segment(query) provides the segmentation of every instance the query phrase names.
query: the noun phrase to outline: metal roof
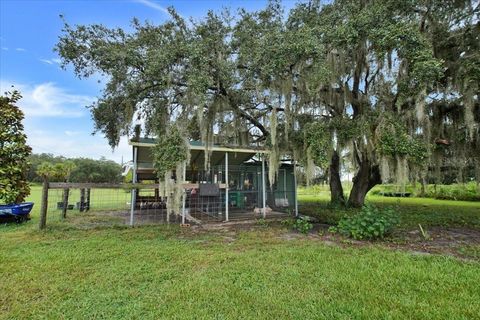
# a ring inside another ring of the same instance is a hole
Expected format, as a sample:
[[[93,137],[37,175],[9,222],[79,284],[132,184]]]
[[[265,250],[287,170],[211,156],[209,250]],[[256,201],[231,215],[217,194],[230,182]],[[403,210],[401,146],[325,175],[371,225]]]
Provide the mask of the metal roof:
[[[209,148],[210,151],[215,152],[226,152],[241,153],[258,154],[256,153],[264,154],[268,154],[269,150],[251,146],[250,147],[236,146],[228,146],[214,145]],[[133,146],[144,147],[152,147],[156,144],[156,139],[152,138],[139,138],[138,141],[129,140],[129,144]],[[199,141],[190,141],[190,150],[205,151],[205,144]]]
[[[250,160],[258,154],[268,154],[269,150],[252,147],[224,146],[214,145],[209,148],[210,154],[210,162],[212,166],[223,165],[225,160],[225,154],[229,153],[229,165],[240,165]],[[147,150],[156,145],[156,139],[148,138],[140,138],[138,141],[130,140],[128,144],[139,148],[138,155],[138,169],[149,171],[153,170],[153,161],[151,153]],[[190,141],[190,161],[189,166],[203,168],[205,160],[205,145],[198,141]]]

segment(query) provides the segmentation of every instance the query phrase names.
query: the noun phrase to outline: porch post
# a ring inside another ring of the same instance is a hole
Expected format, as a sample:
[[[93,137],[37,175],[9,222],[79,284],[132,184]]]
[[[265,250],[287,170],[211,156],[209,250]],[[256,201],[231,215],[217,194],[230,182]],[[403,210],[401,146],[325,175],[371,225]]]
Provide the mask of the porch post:
[[[225,155],[225,181],[226,185],[225,190],[225,221],[229,222],[229,206],[228,208],[229,200],[229,185],[228,166],[228,152],[226,152]]]
[[[294,194],[295,202],[294,200],[295,206],[295,216],[298,217],[298,207],[297,190],[297,184],[296,167],[296,160],[293,161],[294,179]]]
[[[131,199],[130,222],[130,226],[134,226],[134,212],[136,201],[136,189],[132,187],[131,192]],[[133,167],[132,182],[135,183],[137,182],[137,148],[135,145],[133,148]]]
[[[182,186],[183,193],[182,198],[182,222],[183,226],[185,224],[186,214],[185,205],[186,207],[186,189]],[[186,162],[185,160],[183,167],[183,179],[182,184],[185,183],[186,177]]]
[[[262,157],[262,197],[263,207],[262,212],[263,218],[266,218],[266,191],[265,172],[265,154],[263,154]]]

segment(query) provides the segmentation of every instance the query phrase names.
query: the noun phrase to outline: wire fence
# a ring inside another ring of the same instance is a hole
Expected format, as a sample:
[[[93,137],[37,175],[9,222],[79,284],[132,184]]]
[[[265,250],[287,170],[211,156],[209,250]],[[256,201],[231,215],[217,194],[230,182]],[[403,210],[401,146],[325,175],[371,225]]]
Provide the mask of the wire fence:
[[[79,222],[90,222],[118,224],[122,224],[126,223],[129,216],[131,200],[131,190],[127,190],[120,188],[70,188],[60,189],[52,188],[48,192],[47,223],[64,221],[67,219]],[[68,200],[65,202],[65,193],[68,193]]]
[[[45,224],[60,223],[67,221],[80,225],[92,226],[105,225],[137,225],[163,223],[203,223],[265,218],[286,217],[295,213],[295,191],[265,191],[265,214],[263,210],[263,193],[258,190],[238,190],[228,191],[219,184],[200,184],[196,187],[185,187],[178,214],[168,213],[166,197],[161,197],[157,185],[127,184],[104,185],[100,184],[50,183],[48,187]]]

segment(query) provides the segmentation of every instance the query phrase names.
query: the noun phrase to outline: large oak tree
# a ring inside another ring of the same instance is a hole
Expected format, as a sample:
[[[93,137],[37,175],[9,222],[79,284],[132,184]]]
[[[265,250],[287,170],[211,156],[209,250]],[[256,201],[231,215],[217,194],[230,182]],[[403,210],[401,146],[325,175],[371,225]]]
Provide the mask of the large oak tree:
[[[217,132],[224,143],[258,144],[269,148],[269,180],[274,181],[280,157],[288,155],[305,166],[307,176],[312,176],[315,166],[328,169],[332,200],[361,207],[368,191],[376,184],[393,179],[401,184],[412,179],[424,182],[429,168],[440,168],[449,165],[460,172],[470,166],[477,168],[477,180],[480,174],[479,101],[480,59],[479,48],[479,4],[475,1],[397,0],[337,0],[327,6],[313,0],[298,5],[288,13],[284,13],[280,2],[272,1],[265,9],[255,12],[240,10],[237,14],[209,12],[203,20],[187,21],[170,8],[171,18],[163,24],[132,22],[133,31],[108,28],[102,25],[72,26],[66,23],[56,47],[65,66],[72,64],[78,77],[88,77],[98,72],[107,78],[102,95],[91,108],[96,129],[105,135],[112,147],[117,145],[121,136],[131,134],[133,123],[139,118],[144,119],[146,133],[157,136],[168,135],[169,129],[178,124],[183,135],[190,138],[201,138],[209,149]],[[351,163],[356,170],[349,199],[344,199],[341,181],[341,160]]]

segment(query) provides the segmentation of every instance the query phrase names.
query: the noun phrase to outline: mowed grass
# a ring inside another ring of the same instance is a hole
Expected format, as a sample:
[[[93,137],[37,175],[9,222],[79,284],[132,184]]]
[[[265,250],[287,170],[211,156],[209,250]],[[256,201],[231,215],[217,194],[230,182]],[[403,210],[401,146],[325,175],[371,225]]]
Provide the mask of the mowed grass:
[[[234,231],[197,231],[173,225],[162,225],[131,228],[125,226],[79,229],[71,212],[67,221],[49,224],[46,231],[37,231],[39,202],[37,202],[32,221],[25,224],[0,226],[0,319],[50,318],[83,319],[99,318],[132,319],[252,319],[480,319],[480,263],[438,255],[426,255],[386,249],[380,244],[357,246],[328,243],[302,236],[292,238],[282,226],[256,227]],[[457,206],[444,204],[443,217],[449,210],[453,216],[463,216],[460,207],[473,214],[464,219],[472,220],[478,207],[465,204]],[[323,214],[329,210],[324,202],[313,196],[301,202]],[[35,187],[31,199],[39,201],[39,187]],[[424,215],[433,220],[436,211],[428,209]],[[410,207],[404,201],[409,199],[401,199],[400,207]],[[424,205],[420,203],[411,203],[412,208]],[[436,208],[438,204],[429,204],[428,208]]]
[[[270,228],[250,231],[237,231],[234,241],[226,241],[223,234],[195,234],[175,226],[151,226],[138,228],[97,229],[87,231],[52,229],[42,232],[27,230],[0,233],[0,274],[0,319],[46,318],[89,319],[93,318],[142,319],[174,318],[181,319],[273,319],[386,319],[474,319],[480,317],[480,264],[439,256],[418,256],[403,252],[389,251],[376,246],[343,248],[304,238],[289,240],[283,239],[281,229]]]
[[[480,202],[468,201],[441,200],[429,198],[417,198],[415,197],[407,198],[385,197],[377,195],[367,195],[366,202],[381,207],[393,207],[399,213],[401,223],[400,227],[406,229],[417,228],[419,224],[426,227],[467,227],[480,229]],[[351,215],[356,213],[359,209],[347,209],[340,206],[333,206],[329,204],[330,196],[329,191],[323,190],[314,192],[310,189],[300,189],[299,194],[300,212],[309,215],[317,217],[321,222],[329,224],[336,224],[340,218],[346,215]]]

